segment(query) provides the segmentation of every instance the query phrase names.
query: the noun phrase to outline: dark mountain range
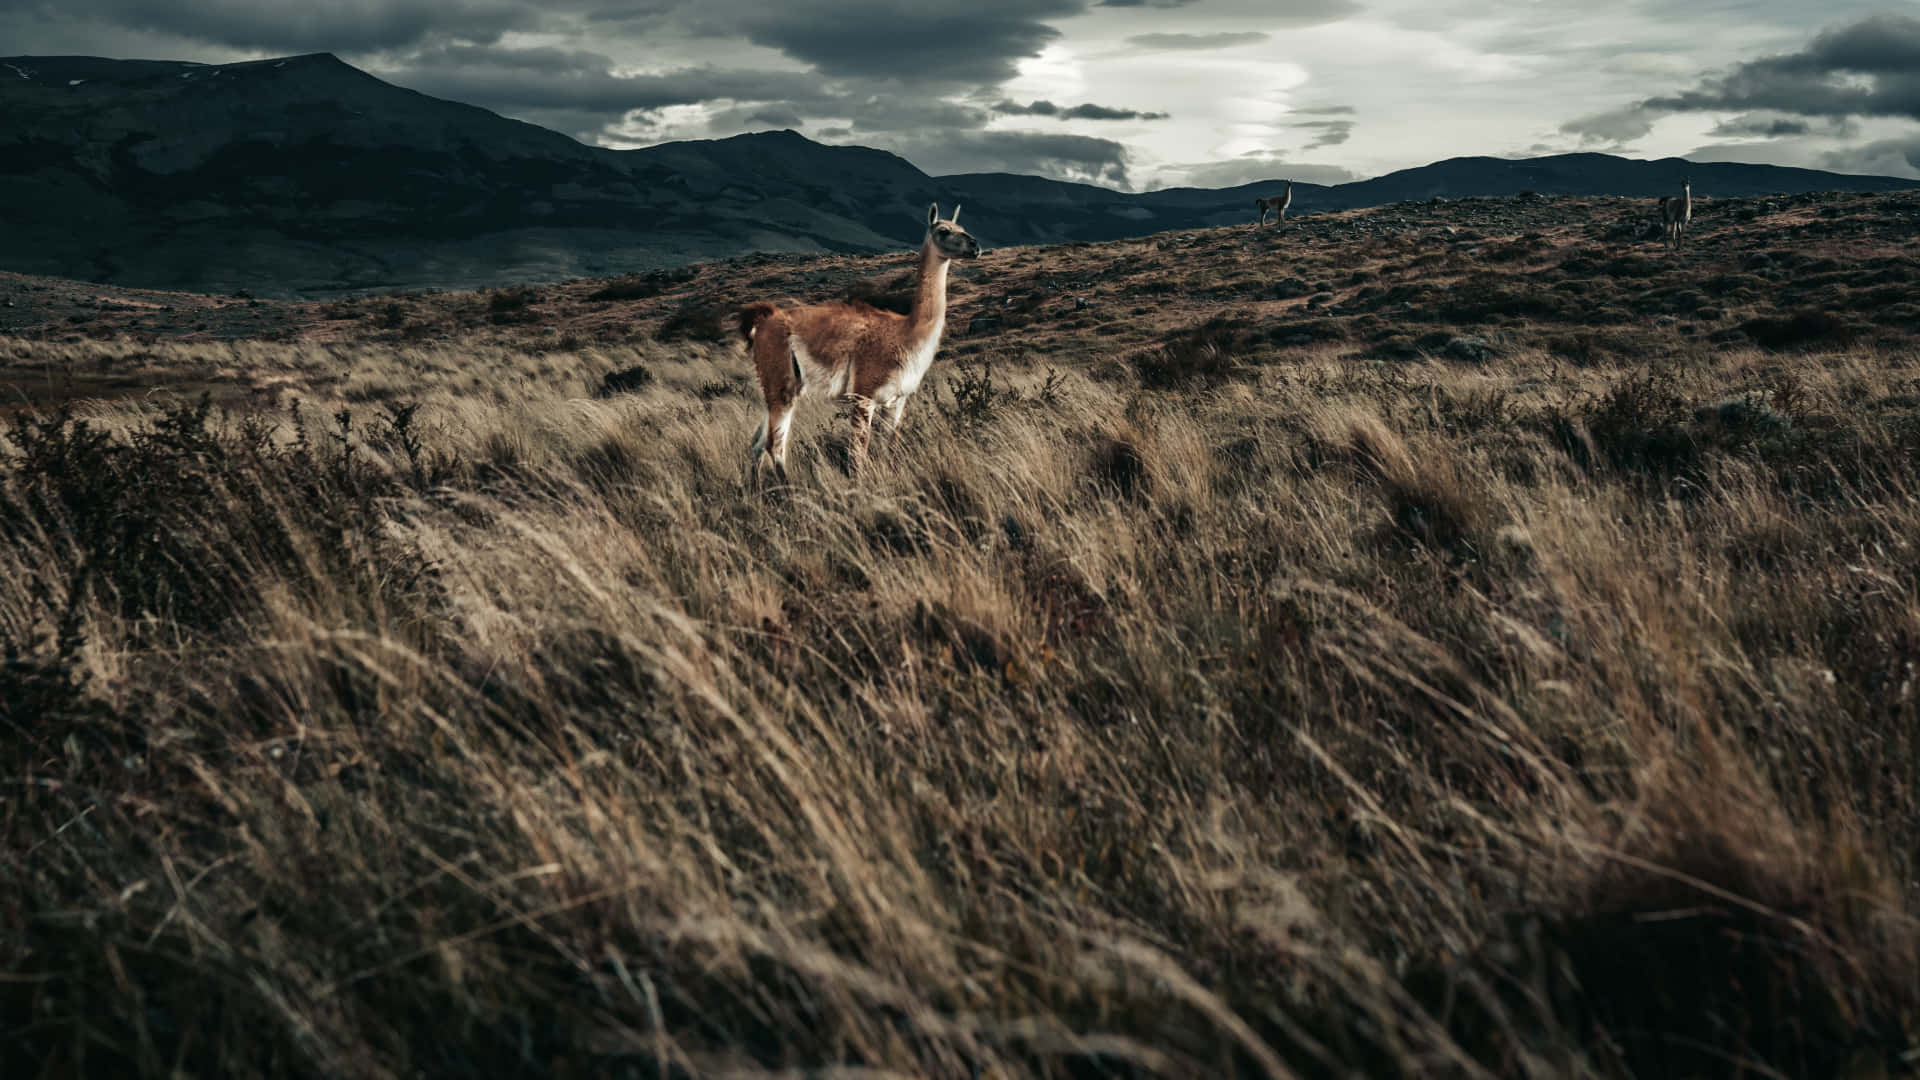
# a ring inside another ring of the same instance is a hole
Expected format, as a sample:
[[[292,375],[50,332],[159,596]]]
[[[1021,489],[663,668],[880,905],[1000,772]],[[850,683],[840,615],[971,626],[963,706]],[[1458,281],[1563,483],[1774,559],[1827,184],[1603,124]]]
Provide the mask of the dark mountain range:
[[[413,287],[474,287],[639,271],[753,251],[885,251],[917,243],[927,202],[963,203],[969,228],[989,246],[1109,239],[1252,220],[1251,200],[1274,189],[1272,182],[1218,190],[1183,188],[1137,193],[1005,173],[930,177],[890,152],[818,144],[789,131],[620,151],[589,147],[556,132],[394,86],[325,54],[223,65],[69,57],[0,57],[0,269],[138,286],[285,296]],[[1701,198],[1815,190],[1877,191],[1920,186],[1912,181],[1753,165],[1633,160],[1584,153],[1529,160],[1459,158],[1343,186],[1298,185],[1295,213],[1324,212],[1414,199],[1542,193],[1648,195],[1670,191],[1689,173]]]

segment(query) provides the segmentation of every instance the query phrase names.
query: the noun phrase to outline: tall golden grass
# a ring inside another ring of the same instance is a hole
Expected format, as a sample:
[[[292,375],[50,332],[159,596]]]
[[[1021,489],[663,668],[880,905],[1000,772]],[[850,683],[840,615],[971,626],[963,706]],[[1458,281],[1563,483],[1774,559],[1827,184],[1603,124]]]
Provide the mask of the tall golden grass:
[[[141,364],[248,387],[202,415],[185,394],[85,406],[67,422],[19,416],[0,462],[0,785],[0,1031],[8,1075],[1251,1076],[1885,1075],[1911,1065],[1919,1032],[1915,661],[1920,655],[1920,353],[1719,351],[1662,367],[1569,366],[1519,348],[1484,366],[1369,361],[1327,349],[1159,393],[1118,369],[1057,375],[1003,356],[984,392],[981,368],[943,360],[910,410],[901,449],[852,485],[842,473],[845,426],[822,409],[798,419],[790,488],[745,485],[756,400],[737,349],[693,344],[536,353],[458,342],[421,346],[145,346]],[[10,343],[54,371],[110,368],[132,345]],[[638,393],[592,397],[601,373],[641,365],[656,377]]]

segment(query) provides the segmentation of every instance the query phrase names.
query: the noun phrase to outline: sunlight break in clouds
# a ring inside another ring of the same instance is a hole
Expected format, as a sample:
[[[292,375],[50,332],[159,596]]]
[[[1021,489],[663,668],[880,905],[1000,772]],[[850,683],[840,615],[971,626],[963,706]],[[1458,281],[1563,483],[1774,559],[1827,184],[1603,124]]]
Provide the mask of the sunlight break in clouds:
[[[217,62],[325,50],[393,82],[617,147],[789,127],[816,139],[893,149],[932,173],[1001,169],[1131,186],[1208,183],[1227,177],[1371,175],[1447,157],[1604,150],[1640,155],[1746,156],[1780,163],[1920,175],[1920,119],[1900,107],[1920,66],[1920,20],[1879,0],[1840,0],[1814,8],[1798,0],[1622,0],[1603,6],[1539,0],[982,0],[960,6],[905,0],[464,0],[14,0],[0,8],[0,37],[6,51]]]

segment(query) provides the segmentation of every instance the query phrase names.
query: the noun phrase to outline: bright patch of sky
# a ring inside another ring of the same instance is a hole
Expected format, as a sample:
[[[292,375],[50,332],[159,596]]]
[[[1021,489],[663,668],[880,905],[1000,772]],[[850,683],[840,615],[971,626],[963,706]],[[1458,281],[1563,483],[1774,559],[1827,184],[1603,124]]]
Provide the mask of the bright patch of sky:
[[[1328,183],[1464,155],[1530,156],[1575,150],[1752,161],[1920,176],[1920,20],[1913,5],[1789,0],[1618,0],[1605,4],[1564,0],[973,0],[961,6],[902,0],[461,0],[15,0],[0,11],[0,38],[17,54],[79,54],[214,62],[326,50],[400,85],[476,104],[615,148],[789,126],[819,140],[890,148],[932,173],[1005,169],[1132,187],[1235,183],[1284,177]]]

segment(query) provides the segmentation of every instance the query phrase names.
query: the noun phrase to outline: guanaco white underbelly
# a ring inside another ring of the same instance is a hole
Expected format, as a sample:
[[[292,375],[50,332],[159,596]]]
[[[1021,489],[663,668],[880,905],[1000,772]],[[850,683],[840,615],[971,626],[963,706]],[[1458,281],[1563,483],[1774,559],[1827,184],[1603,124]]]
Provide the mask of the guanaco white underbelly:
[[[831,399],[843,398],[851,393],[853,372],[851,365],[844,364],[837,367],[820,363],[809,351],[803,342],[796,336],[790,341],[796,365],[801,375],[801,395],[819,393]]]

